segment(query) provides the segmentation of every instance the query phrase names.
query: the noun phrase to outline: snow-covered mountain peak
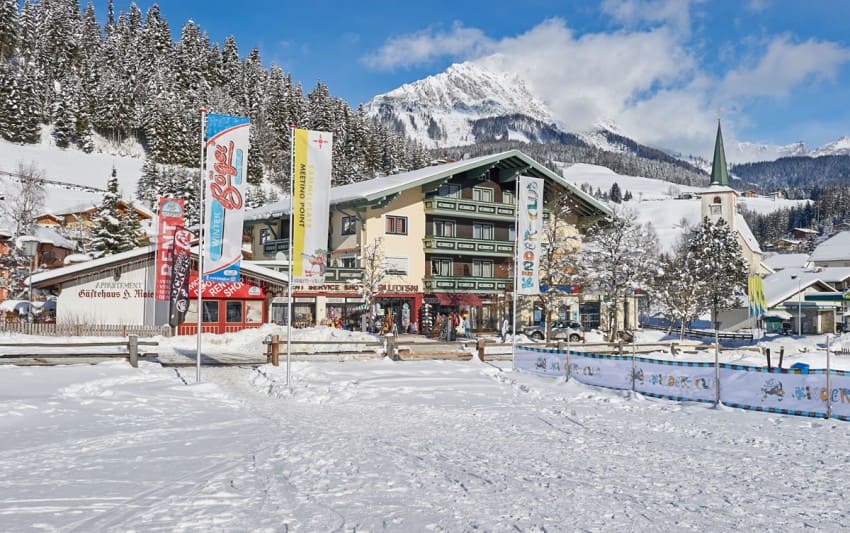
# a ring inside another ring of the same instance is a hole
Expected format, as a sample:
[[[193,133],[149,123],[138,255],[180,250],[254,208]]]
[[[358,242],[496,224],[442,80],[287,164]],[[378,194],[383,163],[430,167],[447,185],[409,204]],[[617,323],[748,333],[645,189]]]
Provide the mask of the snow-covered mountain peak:
[[[453,64],[446,71],[400,87],[383,95],[376,96],[370,103],[370,108],[374,109],[384,103],[402,104],[408,109],[424,109],[459,112],[479,117],[521,114],[545,122],[551,122],[551,116],[544,104],[531,93],[523,80],[513,73],[494,72],[472,62]]]
[[[815,157],[830,155],[850,155],[850,136],[843,136],[835,141],[825,145],[813,151],[811,155]]]

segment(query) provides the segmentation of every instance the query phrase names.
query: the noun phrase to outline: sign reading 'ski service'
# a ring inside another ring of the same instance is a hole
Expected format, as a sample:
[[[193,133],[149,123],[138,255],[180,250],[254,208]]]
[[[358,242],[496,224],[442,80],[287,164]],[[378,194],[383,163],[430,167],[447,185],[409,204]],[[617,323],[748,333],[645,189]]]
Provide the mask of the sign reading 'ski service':
[[[207,281],[231,282],[240,280],[241,243],[243,227],[245,193],[250,121],[244,117],[209,114],[206,122],[205,197],[205,219],[206,237],[203,278]]]

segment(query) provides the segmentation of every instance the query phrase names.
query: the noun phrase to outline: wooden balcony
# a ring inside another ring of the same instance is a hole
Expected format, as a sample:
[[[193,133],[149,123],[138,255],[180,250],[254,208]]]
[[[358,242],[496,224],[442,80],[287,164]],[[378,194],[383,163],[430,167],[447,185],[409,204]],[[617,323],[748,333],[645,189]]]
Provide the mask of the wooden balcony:
[[[325,275],[325,281],[333,283],[343,283],[347,282],[350,283],[356,280],[362,280],[363,268],[328,267],[327,267]]]
[[[492,294],[499,293],[503,293],[512,287],[512,279],[505,278],[465,277],[447,276],[426,276],[423,280],[424,292],[462,292]]]
[[[426,253],[441,253],[458,254],[474,256],[509,257],[513,255],[514,246],[513,241],[480,240],[450,237],[425,237],[423,240],[423,248]]]
[[[489,202],[483,202],[457,198],[437,197],[432,197],[424,199],[424,209],[426,214],[454,217],[467,217],[482,220],[513,221],[515,209],[513,204]]]

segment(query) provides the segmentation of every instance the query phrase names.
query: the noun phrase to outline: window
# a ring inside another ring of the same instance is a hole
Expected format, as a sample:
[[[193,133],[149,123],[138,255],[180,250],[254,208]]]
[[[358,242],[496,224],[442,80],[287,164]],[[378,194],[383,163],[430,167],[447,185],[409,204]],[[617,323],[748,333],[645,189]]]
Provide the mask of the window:
[[[407,217],[399,216],[391,216],[387,215],[386,218],[386,234],[396,234],[407,235]]]
[[[477,277],[493,277],[493,262],[491,261],[473,260],[472,271],[472,276]]]
[[[455,237],[455,222],[448,220],[434,220],[434,236],[439,237]]]
[[[516,241],[516,232],[515,228],[512,224],[508,229],[508,240],[511,241]]]
[[[494,191],[492,188],[478,187],[473,187],[473,200],[483,202],[493,202],[494,195]]]
[[[493,240],[493,225],[486,223],[473,223],[473,238],[477,240]]]
[[[271,229],[267,228],[261,228],[259,231],[259,242],[260,244],[264,244],[271,239],[272,235]]]
[[[452,260],[447,258],[433,258],[431,261],[431,274],[434,276],[452,276]]]
[[[242,301],[226,301],[226,322],[231,323],[243,323],[242,316],[243,316]]]
[[[721,204],[710,204],[709,209],[710,215],[714,216],[718,216],[722,214],[722,208]]]
[[[458,198],[460,195],[460,186],[456,184],[444,184],[439,187],[438,191],[438,195],[442,197]]]
[[[356,232],[356,216],[342,216],[341,221],[341,235],[354,235]]]
[[[262,322],[262,316],[263,300],[255,300],[253,301],[248,301],[245,303],[246,311],[246,316],[245,323],[258,323]]]
[[[356,268],[356,256],[351,255],[349,256],[342,256],[337,259],[338,266],[342,268]]]
[[[385,256],[384,265],[385,274],[390,275],[407,275],[408,271],[408,258],[401,256]]]
[[[511,190],[503,190],[502,195],[502,199],[504,204],[516,205],[515,204],[515,196],[513,191]]]
[[[203,315],[202,322],[212,322],[217,323],[219,320],[219,301],[203,301]]]

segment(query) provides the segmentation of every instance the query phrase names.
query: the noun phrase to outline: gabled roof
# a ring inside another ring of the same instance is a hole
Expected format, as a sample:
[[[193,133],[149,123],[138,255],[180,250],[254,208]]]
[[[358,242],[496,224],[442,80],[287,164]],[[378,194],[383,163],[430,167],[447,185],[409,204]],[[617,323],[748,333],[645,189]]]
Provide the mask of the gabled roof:
[[[786,268],[764,278],[763,282],[764,294],[767,308],[769,309],[781,304],[798,293],[812,287],[819,292],[835,293],[834,288],[824,281],[816,271],[799,268]]]
[[[777,271],[787,268],[801,268],[805,266],[808,260],[808,254],[802,254],[797,253],[793,254],[775,254],[765,257],[763,261],[765,264]]]
[[[427,167],[411,171],[335,187],[330,190],[330,202],[331,206],[366,205],[386,199],[414,187],[435,187],[454,176],[465,173],[482,175],[495,168],[501,177],[512,180],[521,175],[543,178],[569,191],[576,200],[576,206],[582,216],[612,216],[613,212],[606,206],[568,182],[563,178],[518,150],[511,150],[506,152]],[[245,216],[245,220],[259,220],[278,217],[289,213],[289,198],[248,211]]]
[[[838,260],[850,260],[850,231],[844,231],[837,234],[818,245],[812,253],[809,259],[812,262]]]
[[[91,274],[110,270],[120,265],[148,259],[153,260],[156,250],[156,245],[150,245],[119,253],[34,274],[31,278],[33,286],[37,288],[44,288],[75,279]],[[288,274],[269,269],[243,260],[240,267],[244,274],[271,283],[286,284],[288,280]],[[194,247],[191,253],[193,260],[197,260],[197,247]]]
[[[743,216],[739,213],[735,213],[736,221],[736,227],[745,242],[752,252],[761,253],[762,251],[757,240]]]

